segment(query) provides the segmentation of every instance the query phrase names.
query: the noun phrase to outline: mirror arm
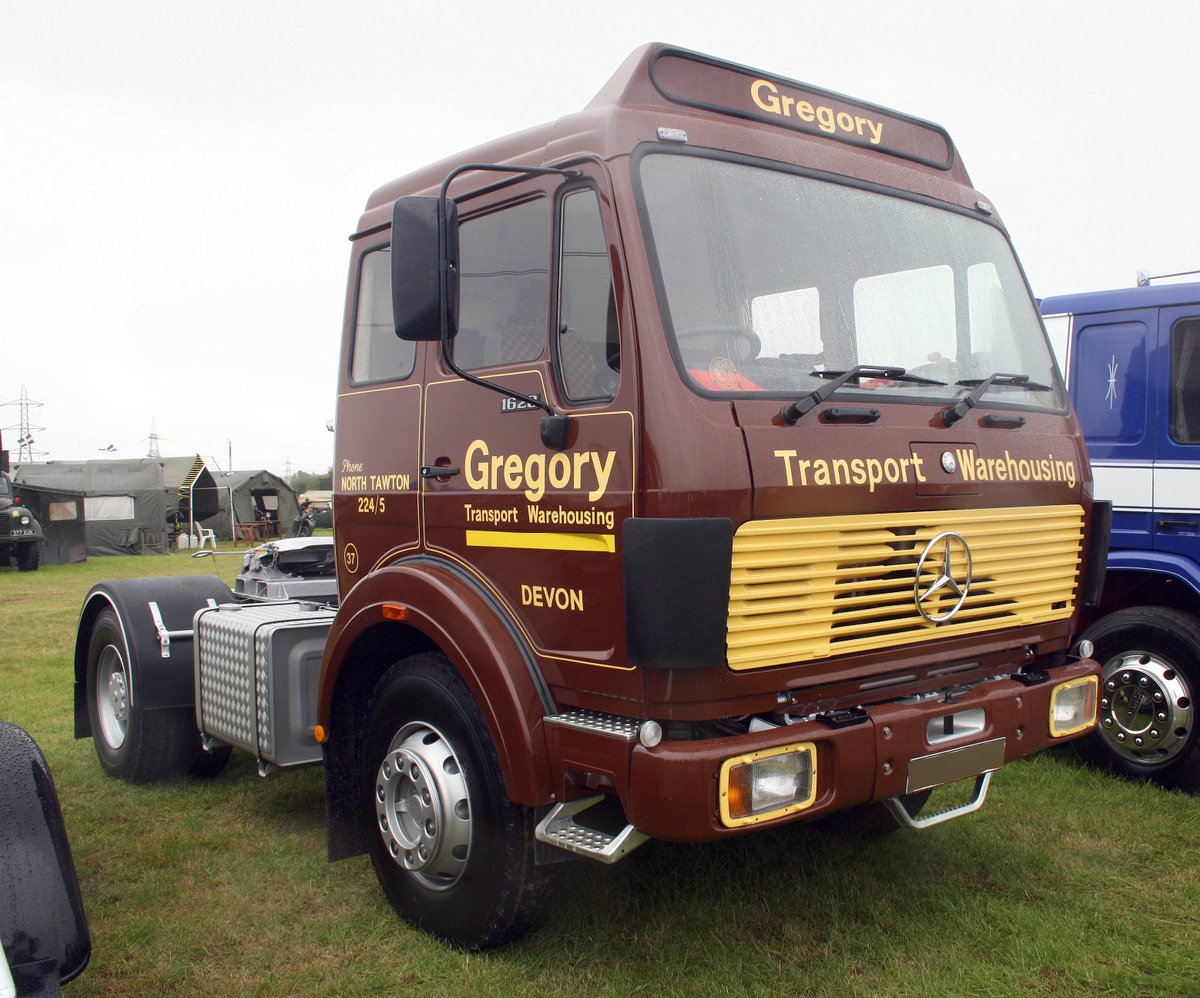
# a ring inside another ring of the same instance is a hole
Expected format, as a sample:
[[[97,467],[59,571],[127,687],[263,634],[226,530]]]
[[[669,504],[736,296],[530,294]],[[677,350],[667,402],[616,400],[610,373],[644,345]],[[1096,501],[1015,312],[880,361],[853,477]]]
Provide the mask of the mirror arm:
[[[447,206],[449,185],[461,174],[476,171],[495,172],[534,176],[553,175],[574,179],[582,175],[579,171],[542,167],[509,167],[491,164],[465,164],[451,171],[444,180],[439,191],[440,208],[438,213],[440,313],[440,339],[443,361],[451,372],[464,380],[545,411],[541,426],[541,437],[544,445],[555,450],[565,449],[569,432],[569,416],[556,414],[554,410],[546,401],[504,387],[475,376],[461,369],[453,360],[449,332],[448,281],[451,262],[448,258]]]

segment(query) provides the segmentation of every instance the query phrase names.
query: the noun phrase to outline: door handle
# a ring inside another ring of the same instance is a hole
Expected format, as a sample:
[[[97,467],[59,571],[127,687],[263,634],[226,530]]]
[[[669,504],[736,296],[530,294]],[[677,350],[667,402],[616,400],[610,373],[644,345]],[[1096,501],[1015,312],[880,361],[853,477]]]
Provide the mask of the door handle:
[[[1200,530],[1200,519],[1194,520],[1166,519],[1159,519],[1156,525],[1159,530],[1187,530],[1195,532]]]
[[[434,464],[420,467],[420,475],[422,479],[447,479],[460,473],[460,468],[455,466]]]

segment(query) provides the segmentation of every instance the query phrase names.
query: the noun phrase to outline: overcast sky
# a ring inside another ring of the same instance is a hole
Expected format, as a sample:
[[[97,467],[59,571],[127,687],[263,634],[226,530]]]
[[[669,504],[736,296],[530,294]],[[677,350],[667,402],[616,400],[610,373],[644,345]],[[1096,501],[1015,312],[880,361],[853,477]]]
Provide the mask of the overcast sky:
[[[143,456],[156,428],[161,454],[213,454],[221,467],[324,470],[332,460],[331,418],[350,234],[368,194],[386,181],[462,148],[581,109],[634,48],[650,40],[673,43],[931,119],[949,129],[975,183],[1000,209],[1037,296],[1133,284],[1138,268],[1157,274],[1200,268],[1197,183],[1200,4],[1192,2],[827,2],[478,2],[178,2],[0,0],[0,404],[29,395],[37,448],[49,459]],[[4,406],[0,427],[19,423],[19,407]],[[17,432],[6,428],[4,444],[17,455]]]

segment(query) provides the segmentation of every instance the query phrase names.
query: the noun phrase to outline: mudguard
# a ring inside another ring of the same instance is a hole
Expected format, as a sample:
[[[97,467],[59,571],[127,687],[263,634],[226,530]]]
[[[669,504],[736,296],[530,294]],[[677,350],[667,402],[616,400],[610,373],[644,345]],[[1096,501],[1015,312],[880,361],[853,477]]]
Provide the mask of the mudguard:
[[[35,742],[24,730],[10,723],[0,722],[0,816],[0,941],[18,994],[57,994],[57,986],[74,978],[87,966],[91,951],[91,942],[76,873],[57,795],[46,760]]]
[[[1192,559],[1167,552],[1130,549],[1109,550],[1106,569],[1110,573],[1123,571],[1153,573],[1177,579],[1189,587],[1196,596],[1200,598],[1200,567]]]
[[[484,715],[499,756],[509,797],[515,802],[531,806],[547,803],[552,796],[552,781],[542,729],[543,718],[555,708],[527,642],[502,607],[477,581],[450,563],[422,555],[379,570],[358,584],[341,604],[326,646],[319,687],[319,719],[334,739],[340,733],[330,729],[333,698],[345,665],[355,644],[376,629],[390,625],[384,614],[385,604],[402,609],[404,621],[396,626],[413,629],[445,654],[466,683]],[[390,620],[396,621],[397,611],[389,609]]]
[[[194,612],[212,601],[218,604],[237,601],[228,586],[215,575],[109,580],[96,584],[85,599],[77,631],[74,665],[75,738],[92,736],[86,699],[88,646],[96,617],[107,607],[115,609],[129,653],[131,676],[130,702],[145,710],[194,707],[194,675],[192,631]],[[164,647],[149,604],[156,603],[166,631],[187,631],[189,636],[172,636]]]

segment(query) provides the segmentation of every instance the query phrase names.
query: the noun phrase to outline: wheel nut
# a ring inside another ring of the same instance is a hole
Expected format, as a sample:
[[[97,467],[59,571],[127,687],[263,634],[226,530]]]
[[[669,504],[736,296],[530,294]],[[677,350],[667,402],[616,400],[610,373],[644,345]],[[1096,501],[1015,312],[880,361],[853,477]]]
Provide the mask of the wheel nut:
[[[1134,738],[1134,744],[1139,747],[1140,747],[1145,743],[1142,737],[1139,736]]]
[[[1113,718],[1111,717],[1107,717],[1102,721],[1106,727],[1111,727],[1114,723]]]
[[[1148,687],[1150,680],[1144,676],[1139,679],[1139,684],[1143,687]]]
[[[1121,675],[1121,682],[1124,684],[1128,684],[1132,682],[1132,675],[1128,672],[1126,672]]]
[[[1160,731],[1157,729],[1151,729],[1150,736],[1152,739],[1156,739],[1160,737]]]
[[[1116,736],[1117,740],[1123,742],[1128,738],[1124,732],[1118,732]]]

